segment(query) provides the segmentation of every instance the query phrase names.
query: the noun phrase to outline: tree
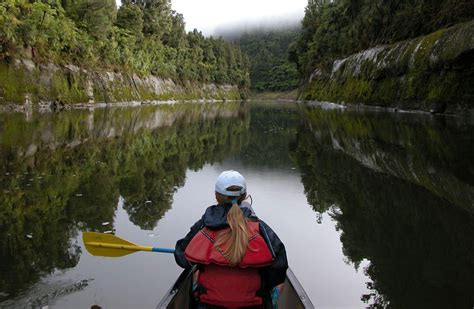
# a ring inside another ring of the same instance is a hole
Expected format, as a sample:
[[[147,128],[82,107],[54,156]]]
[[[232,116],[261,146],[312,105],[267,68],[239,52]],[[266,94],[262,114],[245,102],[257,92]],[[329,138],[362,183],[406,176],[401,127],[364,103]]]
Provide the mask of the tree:
[[[119,9],[117,13],[117,18],[116,25],[121,28],[129,31],[137,37],[143,37],[142,29],[143,31],[143,13],[141,9],[137,5],[129,4],[123,4]]]
[[[284,91],[296,89],[298,84],[298,75],[295,64],[288,62],[288,52],[290,43],[297,37],[300,29],[291,29],[273,30],[267,31],[263,30],[246,33],[236,40],[239,45],[241,50],[250,57],[250,62],[251,68],[250,72],[251,84],[251,89],[258,92],[263,91]],[[239,51],[237,51],[237,64],[244,61]]]
[[[171,10],[170,0],[124,0],[123,4],[117,12],[114,0],[46,0],[42,1],[22,0],[5,0],[0,3],[0,60],[11,60],[14,56],[32,58],[35,62],[62,63],[74,63],[81,66],[98,66],[104,68],[124,69],[143,75],[154,74],[160,77],[178,79],[188,82],[199,81],[221,83],[232,83],[236,85],[247,85],[248,67],[239,55],[240,51],[226,41],[206,38],[197,30],[186,35],[183,15]]]
[[[14,48],[17,41],[19,39],[17,35],[17,31],[20,21],[18,18],[19,12],[19,8],[15,4],[14,0],[6,0],[0,4],[0,60],[4,58],[9,56],[9,51]]]
[[[164,35],[171,32],[172,25],[171,10],[171,5],[170,0],[150,0],[148,1],[140,1],[143,3],[144,25],[143,31],[145,35],[153,36],[157,39],[161,40]]]
[[[169,32],[164,34],[163,39],[164,44],[173,48],[184,48],[186,43],[186,39],[185,24],[183,15],[176,12],[172,11],[171,21],[172,20],[171,28]]]
[[[334,1],[310,0],[305,10],[305,15],[302,22],[302,30],[296,41],[291,45],[290,54],[291,60],[295,62],[302,78],[307,78],[316,68],[327,70],[331,68],[334,59],[347,56],[378,44],[387,44],[426,34],[447,26],[474,18],[474,2],[469,0],[391,0],[381,1],[359,0],[340,0]]]
[[[104,40],[107,35],[111,30],[116,18],[117,9],[116,8],[115,0],[63,0],[62,3],[67,15],[71,17],[75,21],[77,25],[85,30],[96,39]]]

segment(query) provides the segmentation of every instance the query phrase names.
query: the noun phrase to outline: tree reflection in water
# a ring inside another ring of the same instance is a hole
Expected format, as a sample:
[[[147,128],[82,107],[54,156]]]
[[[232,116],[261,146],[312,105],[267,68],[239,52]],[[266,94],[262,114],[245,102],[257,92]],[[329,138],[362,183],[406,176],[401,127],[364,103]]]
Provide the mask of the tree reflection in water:
[[[174,192],[184,184],[186,169],[198,170],[206,163],[234,160],[242,165],[287,170],[293,167],[290,157],[299,168],[308,202],[319,215],[329,210],[341,233],[344,254],[357,268],[364,259],[371,261],[366,271],[372,281],[368,284],[373,293],[360,296],[374,307],[410,308],[429,307],[472,307],[474,291],[470,282],[474,276],[473,212],[474,152],[471,124],[442,118],[437,120],[425,116],[345,111],[326,111],[315,108],[296,108],[258,104],[249,109],[245,104],[173,105],[87,111],[65,111],[58,114],[34,115],[26,118],[21,114],[0,114],[0,257],[0,302],[11,298],[54,270],[75,267],[81,254],[76,238],[81,230],[113,230],[115,213],[120,198],[132,224],[146,230],[153,229],[171,205]]]
[[[429,120],[424,116],[398,116],[392,114],[328,111],[317,108],[303,108],[306,125],[300,127],[292,155],[302,172],[302,180],[308,200],[316,212],[322,213],[329,210],[340,231],[344,253],[357,268],[363,259],[371,261],[366,271],[372,280],[367,286],[374,292],[360,297],[374,307],[407,308],[471,308],[474,304],[474,292],[472,282],[474,275],[474,245],[472,238],[474,227],[472,156],[473,152],[472,126],[468,124],[455,125]]]
[[[57,114],[36,115],[25,120],[23,114],[0,114],[0,183],[2,191],[0,198],[0,301],[10,298],[55,269],[64,269],[73,267],[78,263],[81,252],[76,239],[79,230],[94,230],[103,231],[113,229],[114,215],[120,196],[124,199],[124,207],[133,223],[143,229],[153,229],[157,222],[170,207],[175,190],[184,184],[186,168],[199,169],[205,164],[221,160],[228,154],[238,152],[246,141],[249,122],[246,106],[239,103],[222,104],[170,105],[155,107],[101,109],[92,111],[67,111]],[[103,227],[103,222],[111,222]]]

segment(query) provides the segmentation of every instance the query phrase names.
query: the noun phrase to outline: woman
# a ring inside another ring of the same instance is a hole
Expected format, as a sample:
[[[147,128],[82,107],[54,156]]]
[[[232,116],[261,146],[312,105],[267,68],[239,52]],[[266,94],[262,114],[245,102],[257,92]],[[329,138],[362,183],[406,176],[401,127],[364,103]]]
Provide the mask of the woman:
[[[193,225],[186,237],[178,241],[176,245],[175,257],[177,264],[186,269],[197,263],[199,272],[195,292],[198,308],[265,308],[265,303],[271,302],[270,293],[275,286],[279,292],[286,277],[286,271],[288,267],[285,249],[284,245],[270,227],[256,217],[249,208],[239,206],[247,196],[245,179],[241,174],[235,171],[225,171],[218,176],[215,187],[215,194],[218,204],[207,208],[202,218]]]

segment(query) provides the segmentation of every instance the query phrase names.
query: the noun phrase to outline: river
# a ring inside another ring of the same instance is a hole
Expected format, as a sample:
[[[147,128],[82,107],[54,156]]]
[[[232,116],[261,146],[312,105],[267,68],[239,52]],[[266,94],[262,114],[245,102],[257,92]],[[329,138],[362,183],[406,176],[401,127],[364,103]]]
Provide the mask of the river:
[[[95,304],[108,308],[154,308],[181,271],[170,254],[140,252],[117,258],[93,257],[85,249],[82,242],[82,231],[111,232],[137,244],[172,248],[176,240],[184,236],[206,208],[214,203],[213,190],[216,177],[222,170],[235,169],[245,175],[256,213],[276,231],[286,246],[290,266],[317,308],[363,308],[368,306],[402,308],[473,308],[474,296],[474,121],[469,118],[386,111],[377,109],[342,108],[328,104],[320,106],[273,102],[182,104],[66,111],[58,112],[0,113],[0,308],[88,308]]]

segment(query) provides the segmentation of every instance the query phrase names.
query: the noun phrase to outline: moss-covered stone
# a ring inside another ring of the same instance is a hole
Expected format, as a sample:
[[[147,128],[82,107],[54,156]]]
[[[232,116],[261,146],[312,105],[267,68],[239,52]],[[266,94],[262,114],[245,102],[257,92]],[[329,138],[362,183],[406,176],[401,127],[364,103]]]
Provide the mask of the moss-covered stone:
[[[20,89],[17,85],[18,81],[24,83],[25,79],[23,71],[18,71],[13,68],[8,66],[4,64],[0,64],[0,82],[1,80],[0,89],[0,102],[15,102],[19,103],[24,101],[25,92],[20,90]]]
[[[53,64],[45,65],[36,65],[30,61],[18,61],[14,64],[0,63],[0,104],[22,104],[26,98],[33,103],[45,102],[57,102],[64,104],[103,102],[108,103],[130,101],[175,100],[195,100],[200,99],[233,100],[241,99],[246,90],[241,91],[236,85],[224,85],[204,84],[196,82],[176,82],[152,76],[138,76],[134,74],[98,71],[92,72],[73,66],[58,66]]]
[[[319,70],[312,77],[300,90],[299,98],[309,100],[322,100],[343,103],[356,103],[424,110],[433,110],[437,112],[466,110],[474,108],[474,36],[474,20],[438,31],[422,37],[386,46],[379,46],[334,62],[332,71],[324,73]]]

